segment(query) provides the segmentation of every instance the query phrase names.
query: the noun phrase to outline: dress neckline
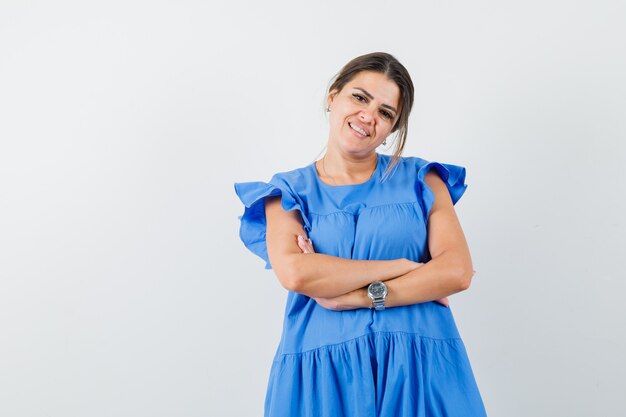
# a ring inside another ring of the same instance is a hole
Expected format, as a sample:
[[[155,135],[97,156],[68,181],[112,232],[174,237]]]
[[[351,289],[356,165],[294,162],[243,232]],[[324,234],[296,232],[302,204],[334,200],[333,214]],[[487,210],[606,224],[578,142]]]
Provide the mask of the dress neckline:
[[[321,186],[334,189],[341,188],[345,188],[363,186],[373,182],[378,178],[381,165],[381,157],[379,153],[376,153],[377,159],[376,166],[370,178],[364,182],[360,183],[352,184],[334,185],[328,184],[321,180],[316,168],[316,161],[311,164],[310,167],[316,180]]]

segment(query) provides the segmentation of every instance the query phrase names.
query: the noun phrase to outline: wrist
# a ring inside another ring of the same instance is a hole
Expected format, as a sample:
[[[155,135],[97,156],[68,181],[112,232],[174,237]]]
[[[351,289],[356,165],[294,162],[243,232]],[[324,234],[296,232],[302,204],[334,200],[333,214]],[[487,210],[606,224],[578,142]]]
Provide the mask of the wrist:
[[[386,284],[378,279],[378,281],[371,282],[367,288],[368,297],[370,298],[371,302],[371,307],[378,311],[381,311],[385,309],[385,303],[388,292],[388,288]]]

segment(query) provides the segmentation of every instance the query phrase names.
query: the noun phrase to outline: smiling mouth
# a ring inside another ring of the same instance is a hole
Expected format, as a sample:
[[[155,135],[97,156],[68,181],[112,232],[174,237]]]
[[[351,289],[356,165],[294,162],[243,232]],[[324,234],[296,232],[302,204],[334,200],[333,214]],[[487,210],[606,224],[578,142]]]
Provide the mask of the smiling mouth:
[[[350,123],[348,123],[349,127],[353,130],[358,133],[362,136],[369,137],[369,135],[364,131],[357,126],[354,126]]]

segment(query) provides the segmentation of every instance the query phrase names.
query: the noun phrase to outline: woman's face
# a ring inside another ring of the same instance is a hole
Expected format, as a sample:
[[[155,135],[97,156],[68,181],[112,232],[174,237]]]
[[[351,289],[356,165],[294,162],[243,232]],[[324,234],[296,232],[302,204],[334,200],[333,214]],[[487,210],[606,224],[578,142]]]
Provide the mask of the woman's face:
[[[337,146],[342,152],[359,156],[364,156],[372,152],[387,138],[399,116],[400,90],[396,83],[388,79],[386,75],[370,71],[363,71],[359,73],[338,92],[335,90],[328,95],[328,104],[331,110],[329,118],[330,128],[329,146]]]

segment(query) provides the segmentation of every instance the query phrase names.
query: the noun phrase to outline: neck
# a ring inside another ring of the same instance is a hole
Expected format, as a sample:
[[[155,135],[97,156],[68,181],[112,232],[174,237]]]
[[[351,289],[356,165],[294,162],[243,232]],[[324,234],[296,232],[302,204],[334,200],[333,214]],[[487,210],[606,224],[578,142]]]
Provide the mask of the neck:
[[[329,148],[322,160],[318,164],[318,173],[329,183],[333,185],[341,185],[362,183],[368,180],[374,174],[378,160],[378,156],[375,151],[361,158],[343,155]]]

